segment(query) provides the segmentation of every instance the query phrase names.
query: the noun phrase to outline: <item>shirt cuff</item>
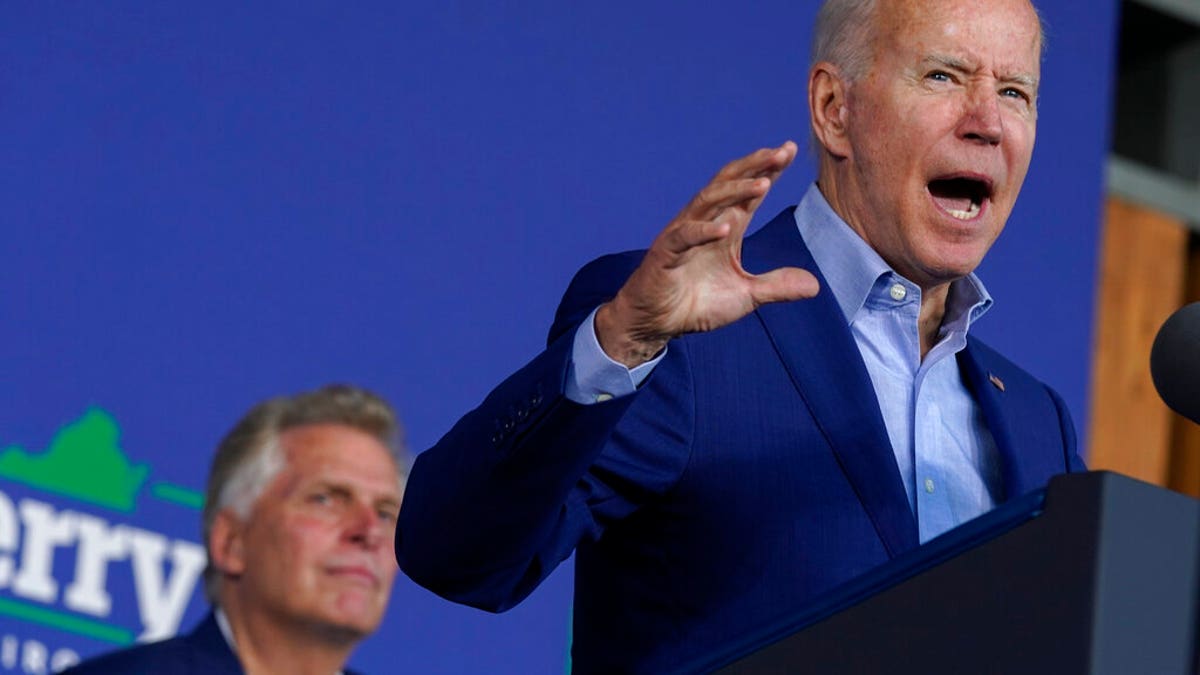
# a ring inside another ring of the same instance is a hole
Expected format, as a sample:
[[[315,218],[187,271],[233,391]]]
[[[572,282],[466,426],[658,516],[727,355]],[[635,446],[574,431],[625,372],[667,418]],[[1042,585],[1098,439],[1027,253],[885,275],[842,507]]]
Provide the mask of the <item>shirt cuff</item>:
[[[602,402],[634,393],[655,367],[667,353],[666,347],[653,359],[632,369],[611,359],[602,349],[596,336],[594,323],[597,307],[578,328],[574,337],[573,348],[564,391],[569,400],[585,405]]]

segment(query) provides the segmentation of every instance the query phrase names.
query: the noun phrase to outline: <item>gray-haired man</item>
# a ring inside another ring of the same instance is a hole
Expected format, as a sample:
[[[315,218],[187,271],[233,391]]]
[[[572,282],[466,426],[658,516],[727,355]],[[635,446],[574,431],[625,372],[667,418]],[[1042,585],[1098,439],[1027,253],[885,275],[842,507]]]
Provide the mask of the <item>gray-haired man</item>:
[[[210,472],[202,524],[210,562],[205,574],[205,590],[214,610],[191,634],[103,656],[68,671],[77,675],[105,673],[203,674],[240,673],[329,675],[341,672],[354,646],[378,627],[385,609],[396,570],[391,544],[403,489],[404,465],[395,413],[380,397],[353,386],[337,385],[290,397],[273,398],[256,406],[226,435],[219,447]]]

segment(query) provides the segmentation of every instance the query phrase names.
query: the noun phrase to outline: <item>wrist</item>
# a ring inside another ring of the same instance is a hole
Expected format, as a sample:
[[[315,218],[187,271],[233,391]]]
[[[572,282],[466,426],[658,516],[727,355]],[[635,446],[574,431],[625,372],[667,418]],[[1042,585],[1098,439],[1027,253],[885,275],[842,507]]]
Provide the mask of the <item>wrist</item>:
[[[629,314],[619,293],[617,297],[601,306],[597,311],[594,323],[597,339],[602,349],[609,358],[631,369],[650,361],[664,349],[671,336],[657,335],[638,329],[636,322],[629,319]]]

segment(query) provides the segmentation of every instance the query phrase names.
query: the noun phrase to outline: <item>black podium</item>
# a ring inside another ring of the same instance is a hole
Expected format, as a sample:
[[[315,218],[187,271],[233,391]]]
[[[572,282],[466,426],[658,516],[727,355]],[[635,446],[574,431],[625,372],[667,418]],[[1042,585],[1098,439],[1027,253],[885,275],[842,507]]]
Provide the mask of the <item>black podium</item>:
[[[1122,675],[1195,673],[1196,667],[1198,576],[1200,569],[1200,502],[1117,474],[1097,472],[1056,477],[1045,490],[1027,495],[945,535],[843,587],[794,618],[694,664],[693,671],[732,674],[798,673],[921,673],[1009,673]]]

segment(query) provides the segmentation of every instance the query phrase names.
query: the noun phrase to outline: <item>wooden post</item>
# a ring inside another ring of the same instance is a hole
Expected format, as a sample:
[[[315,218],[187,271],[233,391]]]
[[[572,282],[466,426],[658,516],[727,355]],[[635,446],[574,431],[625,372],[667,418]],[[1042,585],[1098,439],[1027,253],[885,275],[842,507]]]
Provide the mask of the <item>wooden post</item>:
[[[1162,402],[1154,388],[1149,371],[1149,356],[1154,337],[1165,319],[1184,303],[1189,230],[1178,220],[1148,208],[1110,196],[1107,203],[1103,242],[1095,349],[1093,353],[1093,380],[1087,460],[1090,468],[1112,470],[1162,486],[1168,485],[1171,468],[1171,450],[1174,415]]]

